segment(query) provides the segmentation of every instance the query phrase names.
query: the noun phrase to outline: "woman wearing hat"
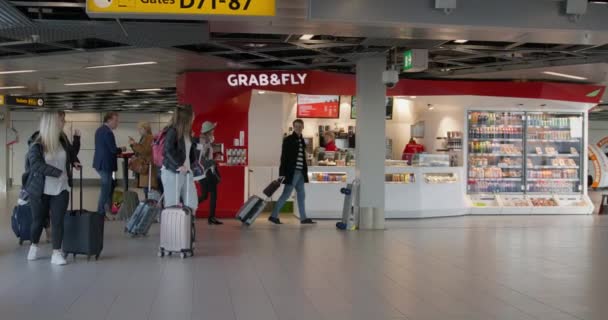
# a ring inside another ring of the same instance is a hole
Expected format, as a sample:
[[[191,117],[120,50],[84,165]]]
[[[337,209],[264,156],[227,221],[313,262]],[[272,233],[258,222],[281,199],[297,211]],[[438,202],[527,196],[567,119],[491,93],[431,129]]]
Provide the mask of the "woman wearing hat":
[[[199,166],[201,169],[194,179],[201,185],[202,193],[199,203],[209,198],[209,214],[208,223],[211,225],[220,225],[224,223],[216,219],[215,215],[217,199],[217,186],[220,180],[219,170],[214,160],[213,150],[214,134],[214,130],[217,124],[207,121],[202,124],[200,135],[200,142],[197,147],[196,154]]]

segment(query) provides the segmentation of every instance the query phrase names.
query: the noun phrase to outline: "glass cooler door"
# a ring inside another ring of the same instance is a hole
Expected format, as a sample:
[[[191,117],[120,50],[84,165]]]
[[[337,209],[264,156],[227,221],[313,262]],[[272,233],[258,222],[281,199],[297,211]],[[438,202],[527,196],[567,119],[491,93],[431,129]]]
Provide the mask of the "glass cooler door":
[[[546,193],[569,194],[582,192],[582,175],[581,167],[584,142],[583,137],[583,119],[582,114],[554,113],[541,112],[528,112],[527,117],[526,152],[526,176],[527,192],[532,193]]]
[[[523,122],[524,112],[503,112],[469,111],[468,119],[468,193],[472,194],[479,193],[522,193],[524,184],[523,175]]]

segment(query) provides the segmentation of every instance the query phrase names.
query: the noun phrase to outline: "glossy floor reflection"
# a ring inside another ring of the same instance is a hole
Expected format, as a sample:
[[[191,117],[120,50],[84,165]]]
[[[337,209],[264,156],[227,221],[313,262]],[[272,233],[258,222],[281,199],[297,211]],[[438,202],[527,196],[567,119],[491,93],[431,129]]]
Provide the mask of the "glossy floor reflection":
[[[596,216],[530,216],[468,217],[388,222],[385,232],[337,232],[332,221],[303,227],[292,220],[280,227],[268,224],[263,218],[251,229],[244,229],[232,220],[220,227],[210,227],[203,221],[198,221],[198,238],[195,258],[183,260],[175,257],[161,259],[156,256],[158,241],[158,225],[154,226],[150,237],[132,240],[122,233],[122,222],[107,223],[105,249],[99,262],[88,262],[82,258],[64,267],[52,267],[48,259],[26,262],[27,246],[19,247],[9,228],[9,211],[14,201],[8,200],[0,221],[0,319],[208,319],[218,320],[327,319],[418,319],[501,320],[536,319],[559,320],[588,319],[607,319],[608,308],[608,219]],[[86,189],[86,207],[94,207],[96,188]]]

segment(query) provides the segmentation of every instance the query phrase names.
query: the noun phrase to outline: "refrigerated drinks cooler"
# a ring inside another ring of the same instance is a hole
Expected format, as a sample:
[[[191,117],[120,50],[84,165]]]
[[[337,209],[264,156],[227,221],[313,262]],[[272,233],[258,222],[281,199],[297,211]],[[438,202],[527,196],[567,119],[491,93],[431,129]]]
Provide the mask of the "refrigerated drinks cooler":
[[[584,113],[487,111],[469,111],[467,115],[468,144],[467,153],[467,192],[471,205],[473,214],[495,214],[499,213],[512,214],[568,214],[589,214],[594,210],[583,185],[586,162],[583,157],[585,153]]]

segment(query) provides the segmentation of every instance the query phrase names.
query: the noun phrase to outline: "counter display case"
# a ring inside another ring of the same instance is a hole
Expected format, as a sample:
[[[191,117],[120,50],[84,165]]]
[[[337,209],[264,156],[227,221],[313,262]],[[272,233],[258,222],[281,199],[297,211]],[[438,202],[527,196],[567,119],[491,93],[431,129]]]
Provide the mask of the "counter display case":
[[[309,172],[308,174],[310,183],[346,183],[348,178],[347,172]]]
[[[434,154],[421,153],[413,155],[412,166],[417,167],[450,167],[450,158],[449,154]]]

